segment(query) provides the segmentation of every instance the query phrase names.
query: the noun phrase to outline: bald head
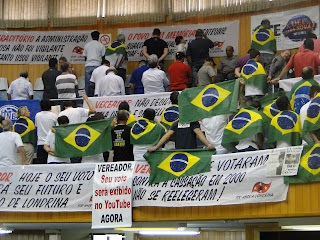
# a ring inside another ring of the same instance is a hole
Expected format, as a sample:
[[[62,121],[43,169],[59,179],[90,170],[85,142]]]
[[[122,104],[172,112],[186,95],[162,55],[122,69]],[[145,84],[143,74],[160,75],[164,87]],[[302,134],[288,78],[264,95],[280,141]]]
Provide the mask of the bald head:
[[[312,67],[311,66],[307,66],[303,68],[302,69],[301,74],[303,79],[305,80],[309,80],[314,78],[314,71]]]
[[[12,127],[13,125],[11,120],[10,119],[6,119],[2,121],[2,125],[3,131],[12,131]]]

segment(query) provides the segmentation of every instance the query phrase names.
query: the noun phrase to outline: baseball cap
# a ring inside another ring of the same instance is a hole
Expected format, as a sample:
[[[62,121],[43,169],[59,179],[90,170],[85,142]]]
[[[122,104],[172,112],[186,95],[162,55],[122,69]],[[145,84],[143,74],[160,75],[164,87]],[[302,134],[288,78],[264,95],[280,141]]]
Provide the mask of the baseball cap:
[[[208,59],[207,57],[205,61],[210,62],[211,62],[213,66],[217,66],[216,65],[212,57],[208,57]]]

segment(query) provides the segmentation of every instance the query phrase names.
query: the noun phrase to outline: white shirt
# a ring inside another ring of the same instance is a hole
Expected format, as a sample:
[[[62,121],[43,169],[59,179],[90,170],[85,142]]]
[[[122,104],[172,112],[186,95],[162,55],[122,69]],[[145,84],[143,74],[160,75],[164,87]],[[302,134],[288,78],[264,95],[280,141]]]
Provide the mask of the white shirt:
[[[44,144],[49,146],[50,148],[54,150],[55,148],[55,134],[50,130],[48,133]],[[48,153],[48,157],[47,162],[50,163],[71,163],[71,162],[69,158],[62,158],[53,156],[49,154]]]
[[[165,88],[170,85],[169,81],[166,76],[165,72],[156,68],[151,68],[149,69],[143,73],[141,81],[142,81],[144,88],[144,93],[146,94],[150,93],[165,92]]]
[[[102,163],[104,162],[103,153],[98,154],[89,156],[86,156],[82,157],[81,163]]]
[[[133,145],[133,149],[134,159],[135,161],[140,160],[145,160],[143,156],[147,151],[148,148],[154,145]]]
[[[86,60],[85,67],[92,66],[100,66],[101,64],[101,59],[105,54],[105,48],[103,44],[96,40],[92,40],[85,45],[84,48],[83,57],[84,55],[87,59]]]
[[[245,96],[255,96],[264,95],[263,91],[259,88],[253,85],[245,85]]]
[[[59,117],[62,116],[67,116],[69,120],[69,124],[78,123],[84,122],[85,120],[83,122],[83,118],[87,118],[89,114],[89,109],[79,108],[73,108],[71,107],[59,113]]]
[[[98,89],[98,84],[101,79],[105,76],[106,76],[106,72],[109,68],[108,66],[102,65],[101,66],[95,69],[92,73],[90,81],[91,82],[95,84],[95,88],[94,95],[97,95]]]
[[[311,101],[309,101],[309,102],[302,106],[300,110],[300,114],[301,128],[303,128],[304,121],[307,114],[307,111],[310,105]]]
[[[259,148],[255,142],[253,141],[256,141],[256,135],[240,140],[239,141],[238,145],[235,146],[236,149],[241,150],[245,149],[251,146],[257,150],[259,150]]]
[[[98,85],[98,89],[97,96],[110,96],[125,95],[125,90],[124,83],[123,79],[119,76],[113,73],[114,72],[109,72],[108,75],[104,76],[99,82]]]
[[[58,115],[50,111],[40,111],[42,112],[38,112],[35,117],[35,125],[37,128],[37,133],[38,141],[37,145],[44,145],[44,143],[48,133],[52,126],[54,126],[58,123],[57,122]]]
[[[16,162],[17,148],[24,145],[23,144],[20,136],[18,133],[9,131],[5,131],[5,132],[0,133],[0,144],[1,148],[0,155],[0,166],[7,166],[16,165]]]
[[[30,95],[31,97],[33,94],[33,90],[32,85],[26,78],[22,77],[20,77],[12,82],[10,85],[9,90],[8,88],[7,93],[11,95],[11,99],[14,100],[28,100]]]

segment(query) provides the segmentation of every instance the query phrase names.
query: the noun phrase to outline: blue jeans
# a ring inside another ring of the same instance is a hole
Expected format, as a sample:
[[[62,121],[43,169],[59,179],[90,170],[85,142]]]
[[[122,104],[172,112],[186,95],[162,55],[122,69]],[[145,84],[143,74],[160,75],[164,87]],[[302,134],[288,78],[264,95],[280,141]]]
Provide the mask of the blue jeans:
[[[202,66],[204,62],[204,59],[203,61],[193,62],[192,63],[192,87],[196,87],[197,75],[197,74],[199,70]]]
[[[91,97],[93,96],[93,92],[92,94],[90,94],[89,89],[91,76],[93,71],[98,67],[100,66],[88,66],[86,67],[85,68],[85,91],[88,96]]]

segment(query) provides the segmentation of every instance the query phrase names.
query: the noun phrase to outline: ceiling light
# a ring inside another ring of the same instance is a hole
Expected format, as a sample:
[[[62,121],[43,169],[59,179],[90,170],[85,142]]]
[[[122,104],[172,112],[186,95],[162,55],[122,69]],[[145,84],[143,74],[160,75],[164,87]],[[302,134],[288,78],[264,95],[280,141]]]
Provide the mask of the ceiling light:
[[[320,225],[294,225],[290,226],[281,226],[281,229],[286,230],[293,230],[310,231],[320,231]]]
[[[0,235],[7,234],[11,234],[12,232],[12,230],[2,229],[0,229]]]

